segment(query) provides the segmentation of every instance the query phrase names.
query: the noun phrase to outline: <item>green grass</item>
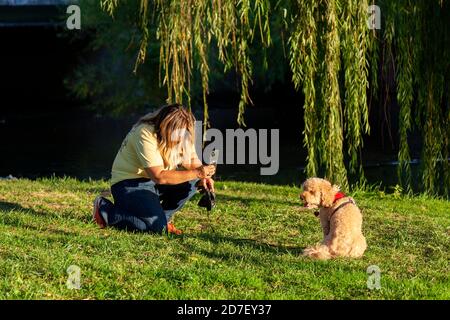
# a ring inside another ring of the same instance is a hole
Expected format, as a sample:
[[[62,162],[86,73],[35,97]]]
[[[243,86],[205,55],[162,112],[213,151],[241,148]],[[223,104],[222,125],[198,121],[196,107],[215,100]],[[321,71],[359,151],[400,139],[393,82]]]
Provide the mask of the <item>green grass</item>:
[[[109,229],[100,230],[91,221],[91,208],[93,197],[109,187],[105,181],[80,182],[75,179],[56,179],[34,180],[0,181],[0,299],[450,299],[449,265],[450,205],[448,201],[424,197],[409,197],[396,194],[389,195],[376,191],[369,192],[357,191],[352,194],[362,210],[364,217],[364,231],[369,245],[364,258],[355,260],[313,261],[301,256],[303,248],[321,240],[321,231],[318,221],[312,213],[303,211],[298,200],[299,188],[227,181],[217,183],[218,205],[208,218],[206,211],[196,206],[199,195],[174,217],[177,227],[184,230],[184,236],[176,237],[131,233]],[[67,269],[71,264],[81,267],[81,290],[71,290],[66,287]],[[367,268],[376,264],[381,270],[381,290],[367,289]]]

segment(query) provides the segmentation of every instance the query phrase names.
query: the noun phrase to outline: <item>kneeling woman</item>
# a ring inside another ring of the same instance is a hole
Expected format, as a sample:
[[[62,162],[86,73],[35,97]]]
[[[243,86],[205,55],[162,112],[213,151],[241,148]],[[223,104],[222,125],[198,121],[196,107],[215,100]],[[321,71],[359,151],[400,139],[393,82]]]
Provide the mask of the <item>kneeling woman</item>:
[[[206,188],[214,191],[214,183],[211,177],[216,171],[213,165],[203,166],[195,151],[194,142],[194,125],[195,119],[192,113],[179,104],[162,107],[154,113],[143,116],[133,127],[124,140],[120,149],[117,154],[112,167],[111,192],[114,199],[114,204],[106,198],[99,196],[94,201],[93,219],[102,228],[109,226],[121,229],[159,233],[165,230],[170,233],[181,234],[170,221],[174,213],[182,208],[186,201],[190,199],[196,192],[196,187],[199,182]]]

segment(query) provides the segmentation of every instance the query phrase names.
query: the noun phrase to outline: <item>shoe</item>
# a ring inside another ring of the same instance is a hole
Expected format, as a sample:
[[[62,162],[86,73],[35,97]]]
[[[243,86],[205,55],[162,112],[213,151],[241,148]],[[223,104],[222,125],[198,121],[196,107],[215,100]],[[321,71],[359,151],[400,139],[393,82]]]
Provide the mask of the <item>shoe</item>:
[[[171,222],[167,224],[167,229],[168,233],[174,234],[177,235],[181,235],[183,232],[180,230],[176,229],[176,228],[172,222]]]
[[[102,216],[99,209],[101,203],[102,197],[103,196],[97,196],[94,201],[93,204],[93,214],[92,216],[95,223],[101,228],[105,228],[107,225],[106,221],[105,220]]]

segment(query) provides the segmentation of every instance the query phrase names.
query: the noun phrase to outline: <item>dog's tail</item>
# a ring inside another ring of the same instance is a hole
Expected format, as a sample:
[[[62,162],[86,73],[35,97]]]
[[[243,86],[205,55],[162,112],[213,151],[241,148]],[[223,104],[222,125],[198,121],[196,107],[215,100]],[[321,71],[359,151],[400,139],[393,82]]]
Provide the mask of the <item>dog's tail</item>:
[[[330,251],[329,247],[325,245],[315,245],[317,246],[307,248],[304,250],[303,255],[307,256],[314,259],[325,260],[331,259],[332,258],[332,254]]]

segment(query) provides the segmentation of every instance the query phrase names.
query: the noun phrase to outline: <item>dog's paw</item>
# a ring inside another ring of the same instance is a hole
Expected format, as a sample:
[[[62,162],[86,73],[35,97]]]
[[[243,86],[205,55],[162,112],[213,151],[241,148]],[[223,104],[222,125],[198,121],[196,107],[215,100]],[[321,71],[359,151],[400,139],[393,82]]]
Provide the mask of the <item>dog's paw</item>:
[[[305,248],[303,251],[302,255],[310,257],[314,254],[315,250],[314,247],[308,247],[310,248]]]
[[[318,245],[318,246],[306,248],[303,252],[303,255],[314,259],[325,260],[329,260],[332,256],[330,252],[328,247],[324,245]]]

